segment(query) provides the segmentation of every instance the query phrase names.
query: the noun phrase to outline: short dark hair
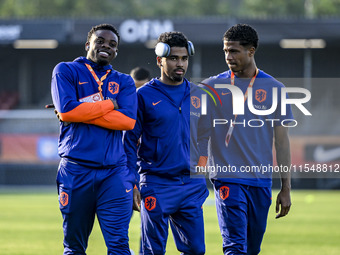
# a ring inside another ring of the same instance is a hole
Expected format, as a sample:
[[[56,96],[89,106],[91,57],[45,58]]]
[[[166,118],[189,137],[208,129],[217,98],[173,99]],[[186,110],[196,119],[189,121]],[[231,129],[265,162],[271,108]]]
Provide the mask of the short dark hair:
[[[171,32],[165,32],[160,35],[157,42],[162,42],[167,44],[171,47],[186,47],[188,50],[188,40],[186,36],[181,32],[175,31]]]
[[[241,46],[253,46],[256,50],[258,47],[258,35],[255,29],[250,26],[246,24],[238,24],[231,27],[224,33],[223,40],[232,41],[239,41]]]
[[[143,67],[136,67],[131,70],[130,74],[134,80],[138,80],[139,81],[148,79],[149,80],[151,79],[151,75],[149,70]]]
[[[120,40],[120,36],[117,29],[112,25],[110,24],[98,24],[100,25],[93,26],[89,32],[88,31],[87,42],[89,42],[91,37],[95,31],[102,30],[109,30],[113,32],[113,33],[117,35],[118,41],[119,44]]]

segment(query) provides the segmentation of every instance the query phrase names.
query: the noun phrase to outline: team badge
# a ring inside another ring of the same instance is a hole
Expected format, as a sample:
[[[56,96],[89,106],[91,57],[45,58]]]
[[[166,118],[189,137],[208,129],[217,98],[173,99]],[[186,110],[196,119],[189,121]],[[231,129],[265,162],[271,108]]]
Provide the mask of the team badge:
[[[221,186],[223,187],[220,187],[219,192],[220,198],[223,200],[227,199],[229,196],[229,187],[225,186]]]
[[[153,210],[156,206],[156,198],[152,196],[148,196],[147,198],[146,196],[144,203],[145,201],[145,208],[149,211]]]
[[[59,195],[59,200],[61,205],[64,206],[68,205],[69,199],[69,197],[67,193],[65,192],[61,192],[60,197]]]
[[[109,82],[109,90],[114,96],[114,94],[118,94],[119,90],[119,84],[115,82]]]
[[[200,107],[200,99],[198,97],[194,96],[192,96],[191,99],[191,103],[196,109]]]
[[[262,102],[266,100],[267,91],[266,93],[266,91],[262,89],[258,89],[257,91],[256,89],[255,95],[255,99],[259,102],[261,103]]]

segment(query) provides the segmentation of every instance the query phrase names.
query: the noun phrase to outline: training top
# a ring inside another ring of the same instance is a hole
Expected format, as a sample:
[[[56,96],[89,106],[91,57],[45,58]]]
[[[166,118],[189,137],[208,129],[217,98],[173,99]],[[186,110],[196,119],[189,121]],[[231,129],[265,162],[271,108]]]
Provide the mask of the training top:
[[[153,79],[149,82],[139,88],[137,92],[138,102],[137,121],[134,129],[126,132],[124,143],[128,159],[128,167],[131,169],[136,169],[136,162],[139,161],[139,175],[136,173],[136,179],[143,183],[157,183],[161,184],[168,183],[184,183],[190,181],[190,150],[191,142],[197,142],[197,138],[190,139],[190,129],[197,129],[197,119],[192,124],[190,121],[190,87],[197,86],[184,79],[182,86],[186,89],[178,87],[179,91],[185,91],[178,102],[171,97],[167,91],[166,86],[157,79]],[[141,144],[137,154],[138,141],[141,136]],[[197,158],[192,164],[197,164]],[[203,179],[198,181],[206,181]],[[200,153],[196,152],[197,156]]]
[[[236,183],[259,187],[271,187],[272,181],[272,174],[270,170],[273,165],[273,144],[274,128],[282,124],[286,126],[293,120],[293,115],[289,104],[286,108],[286,115],[281,114],[281,90],[284,85],[260,69],[252,87],[252,102],[253,108],[259,111],[270,110],[273,102],[273,88],[277,88],[277,105],[272,106],[277,108],[274,112],[268,115],[260,115],[249,110],[248,103],[250,96],[249,92],[244,107],[244,115],[237,115],[236,120],[233,114],[232,99],[232,94],[230,90],[226,88],[217,88],[216,90],[221,100],[220,104],[217,99],[217,104],[208,104],[207,111],[211,121],[204,122],[203,125],[209,125],[211,140],[209,151],[209,161],[211,166],[210,171],[210,179]],[[213,87],[217,84],[231,84],[231,70],[225,72],[209,78],[202,83]],[[235,86],[241,89],[243,93],[242,98],[244,103],[244,95],[250,83],[251,79],[241,79],[235,76]],[[226,144],[227,135],[231,122],[235,122],[234,126],[228,146]]]
[[[60,157],[87,167],[98,168],[110,168],[126,164],[126,156],[122,140],[122,130],[128,130],[133,128],[135,123],[137,108],[137,100],[136,91],[133,79],[129,75],[113,70],[111,65],[101,66],[83,57],[79,57],[72,62],[61,62],[54,68],[51,85],[51,89],[53,102],[56,109],[59,113],[60,119],[64,122],[60,122],[60,134],[58,144],[58,152]],[[114,99],[118,102],[119,109],[114,109],[114,105],[110,99]],[[98,83],[95,79],[95,75],[100,81],[102,78],[101,94]],[[68,126],[66,122],[72,122]]]

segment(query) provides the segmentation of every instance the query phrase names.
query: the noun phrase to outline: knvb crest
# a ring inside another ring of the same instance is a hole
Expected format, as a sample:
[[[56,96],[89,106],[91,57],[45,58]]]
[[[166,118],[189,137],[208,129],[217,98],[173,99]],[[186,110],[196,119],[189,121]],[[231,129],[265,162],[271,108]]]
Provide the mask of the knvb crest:
[[[266,91],[262,89],[258,89],[257,91],[256,89],[255,95],[255,99],[259,102],[261,103],[266,100],[267,93]]]
[[[152,196],[149,196],[145,198],[145,208],[149,211],[153,210],[156,206],[156,198]]]
[[[197,96],[192,96],[191,99],[191,103],[196,109],[200,108],[201,104],[200,102],[200,98],[196,97]]]
[[[229,196],[229,187],[225,186],[221,186],[223,187],[220,187],[219,192],[220,198],[223,200],[227,199]]]
[[[68,205],[69,199],[69,197],[67,193],[65,192],[61,192],[59,198],[60,203],[63,207],[64,206]]]
[[[109,90],[114,96],[114,94],[118,94],[119,90],[119,84],[115,82],[109,82]]]

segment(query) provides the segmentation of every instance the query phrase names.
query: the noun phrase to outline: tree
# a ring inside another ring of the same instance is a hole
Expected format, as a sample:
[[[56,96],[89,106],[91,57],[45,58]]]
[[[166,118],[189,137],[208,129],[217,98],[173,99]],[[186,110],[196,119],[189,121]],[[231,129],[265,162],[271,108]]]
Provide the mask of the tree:
[[[243,17],[283,17],[296,16],[313,18],[317,17],[332,16],[340,16],[340,0],[232,0],[168,0],[164,1],[160,0],[102,0],[98,1],[88,0],[0,0],[0,18],[53,18],[60,17],[89,18],[115,17],[120,18],[143,18],[166,17],[200,17],[204,16]]]
[[[249,15],[253,17],[268,17],[289,16],[304,16],[304,1],[296,0],[273,0],[269,1],[265,0],[244,0],[243,7],[240,12],[241,15],[247,16]]]

